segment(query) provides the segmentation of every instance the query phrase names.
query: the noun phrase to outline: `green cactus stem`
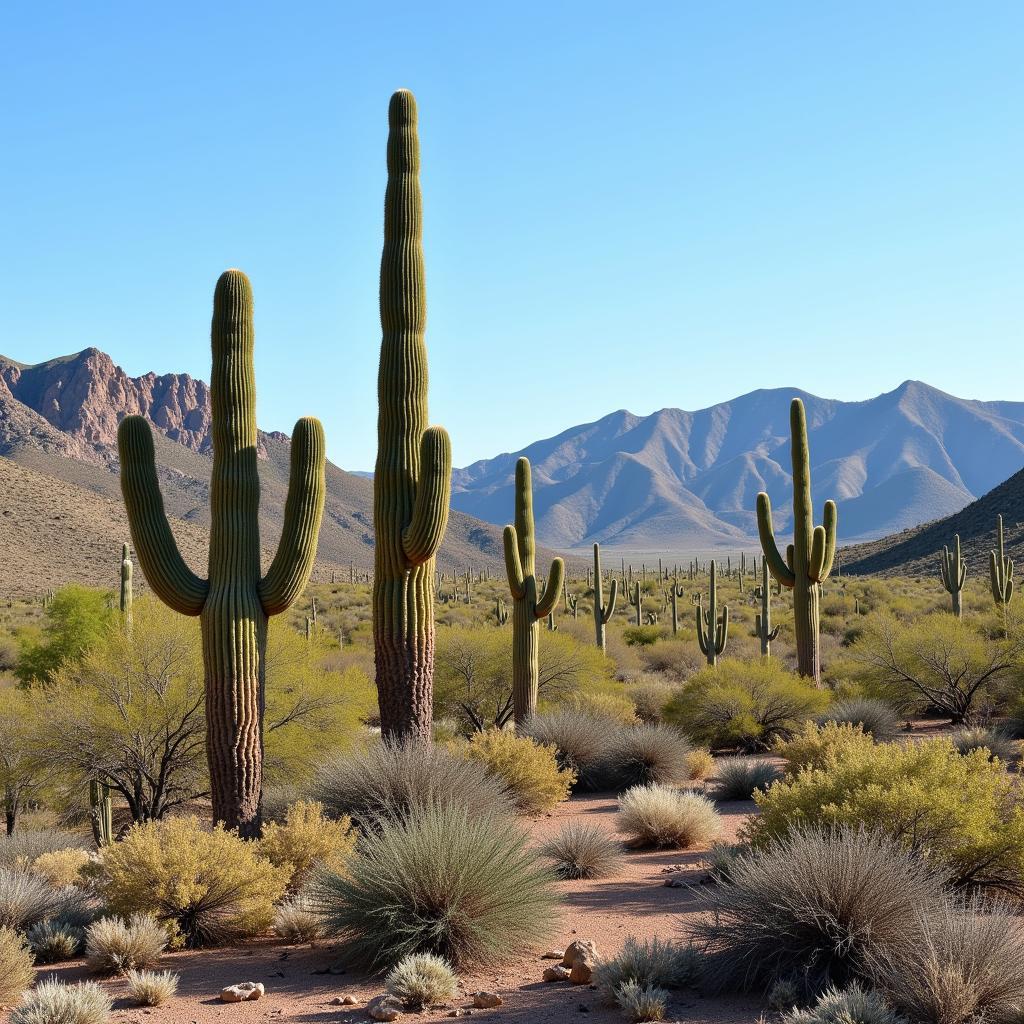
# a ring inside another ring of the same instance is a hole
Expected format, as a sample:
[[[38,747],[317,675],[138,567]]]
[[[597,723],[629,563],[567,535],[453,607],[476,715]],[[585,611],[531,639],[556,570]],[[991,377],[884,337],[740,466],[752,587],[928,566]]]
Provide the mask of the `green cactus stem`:
[[[642,622],[643,595],[639,579],[634,584],[632,593],[627,593],[627,598],[629,603],[635,610],[635,625],[640,626]]]
[[[112,844],[114,840],[112,804],[109,786],[94,778],[90,783],[90,818],[95,842],[99,849]]]
[[[325,447],[322,426],[313,418],[299,419],[292,436],[290,477],[283,530],[275,558],[261,578],[258,518],[259,492],[253,351],[254,340],[251,285],[242,271],[228,270],[217,281],[211,332],[212,350],[211,390],[213,461],[210,495],[211,518],[208,579],[201,579],[186,565],[173,539],[158,484],[152,435],[148,423],[138,415],[124,418],[118,432],[122,487],[134,547],[146,578],[159,599],[181,614],[200,616],[206,690],[207,748],[214,819],[248,838],[259,836],[262,781],[265,660],[268,617],[286,611],[302,592],[313,568],[325,495]]]
[[[129,545],[125,542],[122,547],[122,556],[120,572],[120,610],[126,629],[130,630],[132,625],[133,583],[133,564],[130,557]]]
[[[705,656],[709,666],[716,666],[718,657],[724,652],[727,643],[729,622],[729,605],[723,605],[721,618],[717,614],[717,596],[716,563],[714,559],[710,562],[709,605],[706,612],[702,605],[699,601],[696,612],[697,637],[701,651]]]
[[[564,563],[560,557],[552,561],[546,585],[540,597],[535,562],[536,546],[532,496],[531,466],[528,458],[522,457],[517,460],[515,472],[515,523],[505,527],[503,535],[507,578],[513,602],[513,696],[514,720],[517,728],[536,712],[539,678],[539,621],[552,613],[560,593],[564,576]],[[549,628],[553,627],[553,616],[549,621]]]
[[[997,516],[998,539],[998,553],[994,550],[990,551],[990,577],[991,589],[994,601],[1003,611],[1005,616],[1006,607],[1009,603],[1013,592],[1013,561],[1005,555],[1003,523],[1002,514]]]
[[[498,626],[502,626],[506,624],[509,618],[509,612],[506,604],[499,596],[496,600],[495,613],[496,622]]]
[[[419,179],[420,162],[416,103],[411,91],[399,90],[390,100],[383,248],[380,277],[380,310],[382,337],[378,382],[378,450],[374,479],[375,552],[373,586],[373,621],[376,673],[382,736],[392,740],[431,740],[434,652],[433,578],[435,558],[448,524],[451,476],[451,447],[448,435],[442,427],[428,427],[425,275],[422,245],[422,201]]]
[[[962,593],[966,577],[966,563],[961,556],[960,538],[958,534],[954,538],[954,547],[952,551],[944,545],[940,559],[940,575],[943,586],[951,597],[951,613],[958,618],[962,617]]]
[[[547,617],[547,628],[549,632],[556,632],[558,628],[554,618],[554,612],[550,611]]]
[[[671,612],[672,632],[673,636],[677,635],[679,626],[678,599],[684,596],[684,588],[675,581],[670,587]]]
[[[593,609],[595,622],[596,644],[603,654],[606,650],[606,625],[614,613],[616,605],[618,590],[618,582],[613,576],[611,583],[608,604],[604,604],[603,591],[603,578],[600,555],[600,545],[596,542],[593,546],[594,565],[593,570]]]
[[[568,606],[568,610],[571,614],[574,620],[578,618],[578,611],[579,601],[578,596],[571,594],[567,594],[566,600]]]
[[[757,497],[757,521],[764,559],[768,562],[769,571],[779,584],[793,590],[794,626],[798,673],[821,685],[820,648],[820,601],[821,585],[830,573],[835,553],[837,513],[835,502],[825,501],[822,525],[814,527],[811,493],[810,461],[804,405],[798,397],[791,402],[794,543],[788,547],[785,560],[781,555],[775,540],[769,496],[762,491]]]
[[[771,651],[771,643],[778,637],[780,627],[771,625],[771,589],[766,560],[762,560],[762,584],[755,589],[754,596],[761,601],[761,612],[755,615],[755,632],[760,642],[761,656],[770,657]]]

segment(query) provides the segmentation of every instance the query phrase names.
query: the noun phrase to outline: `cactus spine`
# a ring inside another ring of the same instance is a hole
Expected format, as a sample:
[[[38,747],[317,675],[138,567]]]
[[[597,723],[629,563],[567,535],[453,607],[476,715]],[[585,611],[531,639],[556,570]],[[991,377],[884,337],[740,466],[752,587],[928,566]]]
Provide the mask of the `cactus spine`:
[[[755,615],[755,630],[760,642],[760,648],[762,656],[769,657],[771,653],[771,642],[775,640],[779,633],[779,626],[771,627],[771,590],[766,560],[762,560],[762,585],[755,590],[755,597],[759,598],[761,603],[761,612]]]
[[[603,578],[601,564],[599,543],[594,543],[593,548],[594,561],[593,576],[593,606],[597,646],[604,653],[606,649],[606,625],[615,611],[618,589],[618,581],[613,576],[611,583],[608,604],[604,605],[603,592]]]
[[[112,805],[109,786],[95,779],[90,781],[90,817],[95,843],[100,848],[112,844],[114,840]]]
[[[954,616],[962,618],[962,592],[966,577],[966,563],[961,557],[960,539],[958,533],[954,538],[954,547],[953,551],[944,545],[940,561],[940,573],[942,584],[951,597],[951,609]]]
[[[729,620],[728,604],[723,606],[721,618],[717,617],[717,597],[716,564],[713,559],[710,564],[709,605],[708,610],[704,611],[702,604],[698,601],[696,612],[697,637],[701,651],[705,656],[709,666],[716,665],[717,659],[724,651],[727,643]]]
[[[248,838],[259,836],[262,781],[265,655],[268,617],[285,611],[302,592],[313,568],[324,501],[325,443],[321,424],[311,417],[298,420],[292,437],[290,475],[284,525],[277,552],[267,574],[261,578],[258,518],[259,492],[253,351],[254,340],[251,285],[242,271],[228,270],[217,280],[211,332],[212,350],[211,386],[213,462],[210,496],[211,516],[208,579],[196,577],[181,557],[168,524],[158,484],[151,430],[143,417],[129,416],[121,422],[118,434],[122,488],[134,546],[147,581],[161,600],[179,613],[200,616],[206,689],[207,747],[214,819]]]
[[[769,496],[762,491],[757,498],[757,521],[764,559],[768,562],[770,572],[780,585],[793,589],[794,625],[798,672],[821,686],[819,641],[821,585],[830,574],[835,552],[837,515],[835,502],[825,501],[822,525],[814,527],[810,474],[810,461],[804,405],[798,397],[791,402],[794,543],[788,547],[785,560],[781,555],[775,540]]]
[[[998,553],[994,550],[990,552],[990,582],[994,601],[1002,608],[1005,618],[1006,608],[1012,596],[1013,588],[1013,561],[1006,557],[1004,544],[1003,519],[1001,514],[997,516],[998,530]]]
[[[122,558],[120,572],[120,611],[127,629],[131,630],[132,620],[133,586],[132,576],[133,572],[133,564],[130,558],[130,551],[128,543],[124,543],[122,547]]]
[[[551,615],[549,629],[553,628],[553,609],[559,597],[564,576],[564,564],[561,558],[554,558],[543,593],[540,597],[535,564],[535,533],[532,496],[531,468],[528,458],[522,457],[517,461],[515,473],[515,523],[505,527],[503,537],[507,576],[513,603],[513,693],[514,721],[517,726],[525,722],[536,710],[539,675],[539,621]]]
[[[387,155],[388,178],[385,199],[384,241],[380,277],[381,350],[378,381],[378,449],[374,479],[375,550],[373,588],[373,620],[376,672],[382,735],[388,739],[431,740],[434,649],[433,577],[435,556],[445,533],[449,510],[452,447],[445,429],[428,426],[425,277],[422,243],[422,200],[419,181],[419,151],[416,104],[412,93],[401,89],[390,98]]]

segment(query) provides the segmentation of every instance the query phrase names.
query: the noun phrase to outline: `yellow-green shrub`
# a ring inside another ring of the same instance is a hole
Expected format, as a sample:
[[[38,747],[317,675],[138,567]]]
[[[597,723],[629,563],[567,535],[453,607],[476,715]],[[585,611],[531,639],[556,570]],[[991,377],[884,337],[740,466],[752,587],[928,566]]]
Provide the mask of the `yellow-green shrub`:
[[[588,714],[607,718],[618,723],[628,725],[636,724],[637,720],[634,702],[623,693],[596,690],[594,691],[584,691],[574,694],[568,702],[573,707]]]
[[[274,918],[274,903],[283,896],[290,876],[290,867],[277,867],[259,853],[258,846],[218,827],[207,831],[196,818],[171,818],[134,826],[120,842],[104,848],[101,854],[99,888],[111,912],[125,916],[138,912],[152,914],[173,929],[175,945],[199,946],[216,944],[264,931]]]
[[[961,757],[948,739],[931,739],[920,743],[853,746],[824,752],[820,766],[802,769],[792,780],[780,782],[755,798],[762,813],[747,826],[748,837],[757,845],[785,835],[798,826],[825,824],[862,825],[887,832],[950,872],[951,880],[956,885],[985,885],[1020,891],[1024,876],[1024,811],[1015,798],[1012,781],[1001,763],[990,761],[984,749]]]
[[[467,758],[483,763],[489,773],[495,776],[507,786],[520,810],[529,813],[538,813],[548,810],[568,797],[570,790],[576,779],[576,774],[570,769],[559,769],[556,759],[556,753],[553,747],[541,744],[529,737],[521,737],[507,731],[489,730],[474,734],[467,743],[458,748]]]
[[[88,851],[78,848],[68,848],[42,854],[33,861],[31,869],[34,873],[42,876],[56,889],[81,882],[81,870],[90,863],[90,855]]]
[[[23,938],[12,929],[0,926],[0,1007],[13,1005],[21,998],[22,994],[31,984],[34,978],[33,957]]]
[[[337,821],[325,818],[321,804],[314,801],[298,801],[288,806],[284,824],[272,823],[265,826],[263,838],[259,842],[259,852],[275,866],[290,871],[289,890],[299,891],[309,879],[314,870],[321,866],[341,875],[355,846],[356,835],[347,816]]]
[[[786,761],[788,769],[792,774],[805,767],[822,767],[828,755],[832,754],[841,758],[867,750],[874,746],[874,740],[858,726],[848,723],[827,722],[820,726],[812,722],[806,722],[797,734],[786,740],[777,740],[773,751]]]
[[[715,765],[715,760],[709,751],[699,748],[691,750],[686,756],[685,761],[690,778],[695,781],[702,781],[708,777]]]

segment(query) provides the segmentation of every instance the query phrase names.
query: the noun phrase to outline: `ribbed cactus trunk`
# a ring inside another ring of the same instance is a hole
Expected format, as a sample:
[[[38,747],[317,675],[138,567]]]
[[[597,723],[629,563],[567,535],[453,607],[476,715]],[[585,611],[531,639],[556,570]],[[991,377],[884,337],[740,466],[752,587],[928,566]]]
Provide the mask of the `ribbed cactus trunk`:
[[[126,629],[130,632],[132,625],[133,586],[133,566],[130,556],[129,544],[125,543],[122,548],[122,557],[120,573],[120,598],[119,603],[121,615]]]
[[[600,556],[600,546],[596,542],[593,546],[594,567],[593,572],[593,590],[594,600],[593,607],[595,623],[596,643],[603,654],[606,650],[606,625],[614,613],[617,597],[618,584],[616,579],[612,578],[608,603],[604,605],[603,590],[603,577]]]
[[[451,463],[450,441],[442,427],[427,427],[427,355],[425,343],[426,308],[416,103],[411,93],[403,89],[392,96],[389,109],[384,235],[380,277],[381,350],[378,381],[378,450],[374,480],[375,554],[373,588],[373,616],[376,674],[382,733],[386,739],[429,741],[431,734],[434,650],[434,560],[444,534],[449,510]]]
[[[151,431],[142,417],[126,417],[118,431],[122,486],[134,545],[144,572],[158,597],[180,613],[200,616],[205,675],[207,748],[214,819],[248,838],[259,836],[263,751],[264,667],[268,616],[285,611],[301,593],[313,567],[324,499],[324,437],[319,421],[307,418],[297,422],[292,439],[290,482],[279,549],[266,575],[261,578],[258,514],[259,493],[253,352],[254,338],[251,286],[243,273],[233,269],[222,274],[215,291],[211,336],[213,363],[211,382],[212,433],[214,454],[210,494],[211,518],[208,580],[200,579],[186,566],[174,542],[160,496]]]

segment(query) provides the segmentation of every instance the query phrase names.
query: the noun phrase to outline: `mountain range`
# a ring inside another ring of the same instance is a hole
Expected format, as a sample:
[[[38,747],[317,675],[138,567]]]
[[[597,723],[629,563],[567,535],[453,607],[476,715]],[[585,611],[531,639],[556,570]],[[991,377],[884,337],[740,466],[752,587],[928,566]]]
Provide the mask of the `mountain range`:
[[[963,400],[917,381],[906,381],[894,390],[860,403],[825,399],[794,389],[759,390],[696,412],[667,408],[644,417],[622,410],[511,452],[454,471],[452,507],[497,525],[508,520],[516,458],[525,454],[532,462],[538,539],[553,548],[578,552],[595,542],[625,552],[681,553],[749,543],[756,537],[755,502],[757,491],[766,490],[772,499],[776,529],[784,534],[791,518],[790,401],[797,395],[805,402],[812,459],[813,497],[818,510],[829,496],[838,501],[840,543],[879,538],[955,513],[1024,466],[1024,402]]]

